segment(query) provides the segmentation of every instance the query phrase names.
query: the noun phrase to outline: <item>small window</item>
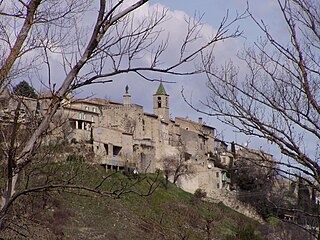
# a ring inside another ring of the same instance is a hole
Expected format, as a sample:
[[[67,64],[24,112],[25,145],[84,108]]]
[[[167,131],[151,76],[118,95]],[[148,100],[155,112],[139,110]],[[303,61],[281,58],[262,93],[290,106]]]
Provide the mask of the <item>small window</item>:
[[[76,121],[70,120],[69,122],[70,124],[70,126],[72,129],[76,129]]]
[[[158,108],[159,108],[163,107],[161,105],[161,97],[159,97],[157,98]]]
[[[105,152],[107,156],[109,153],[109,148],[108,144],[104,144]]]
[[[216,176],[218,179],[219,175],[219,172],[216,172]]]
[[[92,108],[92,109],[95,114],[97,112],[97,108],[95,107]]]
[[[83,121],[79,120],[78,123],[78,129],[84,129],[84,126]]]
[[[117,146],[113,146],[113,154],[114,156],[119,155],[122,148],[123,147]]]
[[[220,185],[221,184],[217,183],[217,189],[220,189]]]
[[[88,106],[84,106],[84,109],[88,111],[89,109],[89,107]]]

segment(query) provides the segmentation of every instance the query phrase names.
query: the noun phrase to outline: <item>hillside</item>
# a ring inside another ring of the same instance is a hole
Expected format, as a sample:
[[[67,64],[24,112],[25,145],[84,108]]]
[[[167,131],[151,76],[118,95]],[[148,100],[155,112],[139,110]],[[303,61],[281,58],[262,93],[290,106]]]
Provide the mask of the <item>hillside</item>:
[[[57,191],[40,191],[28,194],[20,198],[12,211],[15,215],[9,220],[13,220],[1,237],[5,239],[219,239],[223,240],[242,239],[263,239],[263,229],[267,226],[262,226],[250,219],[221,204],[208,203],[193,195],[183,191],[172,184],[165,188],[165,181],[161,175],[133,175],[121,172],[109,172],[110,176],[106,178],[107,174],[103,168],[97,165],[75,162],[59,163],[33,166],[25,174],[23,180],[27,180],[34,186],[44,181],[54,183],[69,181],[69,183],[91,187],[102,192],[106,191],[114,193],[108,197],[86,191],[66,189]],[[157,187],[153,193],[147,196],[140,196],[140,194],[147,194],[151,183]]]

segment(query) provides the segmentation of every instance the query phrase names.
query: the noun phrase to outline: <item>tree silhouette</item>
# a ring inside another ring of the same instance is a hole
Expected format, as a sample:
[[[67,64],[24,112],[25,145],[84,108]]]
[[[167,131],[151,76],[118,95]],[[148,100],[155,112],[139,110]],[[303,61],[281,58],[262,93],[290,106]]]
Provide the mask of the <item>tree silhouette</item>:
[[[37,98],[38,96],[34,88],[29,85],[26,81],[22,81],[14,87],[13,92],[16,95],[26,97],[33,98]]]

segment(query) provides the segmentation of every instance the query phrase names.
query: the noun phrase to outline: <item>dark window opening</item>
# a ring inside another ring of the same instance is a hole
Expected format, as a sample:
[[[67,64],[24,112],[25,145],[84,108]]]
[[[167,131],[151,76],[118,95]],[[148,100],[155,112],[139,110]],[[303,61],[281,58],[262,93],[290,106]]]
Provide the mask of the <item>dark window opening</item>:
[[[158,108],[161,108],[161,97],[158,97],[157,104],[158,102]]]
[[[84,125],[83,121],[78,121],[78,129],[84,129]]]
[[[107,156],[109,152],[108,148],[108,144],[104,144],[105,152],[106,150],[106,154]]]
[[[117,146],[113,146],[113,154],[114,156],[119,155],[120,151],[121,151],[121,147]]]
[[[109,163],[106,168],[109,170],[116,170],[117,172],[118,168],[118,167],[113,165],[109,165]]]
[[[191,159],[192,154],[190,154],[186,152],[183,153],[185,161],[187,161]],[[195,160],[197,160],[196,158]]]
[[[76,129],[76,121],[72,120],[69,121],[70,126],[72,129]]]

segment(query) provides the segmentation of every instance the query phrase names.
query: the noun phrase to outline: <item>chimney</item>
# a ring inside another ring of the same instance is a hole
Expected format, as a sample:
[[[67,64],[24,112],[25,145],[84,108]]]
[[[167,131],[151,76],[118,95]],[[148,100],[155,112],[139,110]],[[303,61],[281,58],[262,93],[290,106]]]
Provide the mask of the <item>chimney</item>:
[[[203,120],[202,117],[199,117],[198,119],[198,123],[201,124],[203,124]]]

